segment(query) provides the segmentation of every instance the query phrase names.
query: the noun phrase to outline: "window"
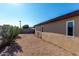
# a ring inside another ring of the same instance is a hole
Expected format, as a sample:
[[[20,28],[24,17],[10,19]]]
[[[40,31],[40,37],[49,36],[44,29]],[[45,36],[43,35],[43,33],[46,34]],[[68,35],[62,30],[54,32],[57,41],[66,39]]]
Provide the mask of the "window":
[[[67,21],[66,24],[66,35],[69,36],[74,36],[74,21],[72,19],[71,21]]]

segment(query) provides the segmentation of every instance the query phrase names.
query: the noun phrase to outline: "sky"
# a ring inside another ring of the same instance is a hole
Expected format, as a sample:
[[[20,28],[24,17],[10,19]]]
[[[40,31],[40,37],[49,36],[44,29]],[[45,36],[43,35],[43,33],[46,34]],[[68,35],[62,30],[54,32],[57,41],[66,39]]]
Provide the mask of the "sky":
[[[21,20],[22,25],[28,24],[29,26],[33,26],[37,24],[48,20],[62,15],[65,14],[67,14],[68,13],[79,9],[79,4],[75,3],[77,4],[71,3],[0,3],[0,25],[7,24],[19,26],[19,21]]]

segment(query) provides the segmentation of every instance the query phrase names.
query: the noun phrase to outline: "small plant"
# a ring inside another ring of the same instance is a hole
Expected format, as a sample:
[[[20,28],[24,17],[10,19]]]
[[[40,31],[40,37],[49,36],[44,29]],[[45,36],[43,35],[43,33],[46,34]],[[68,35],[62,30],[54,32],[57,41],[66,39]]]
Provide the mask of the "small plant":
[[[18,36],[19,32],[20,32],[18,27],[16,26],[7,25],[3,25],[2,28],[1,35],[3,39],[3,44],[9,44],[15,41],[17,36]]]

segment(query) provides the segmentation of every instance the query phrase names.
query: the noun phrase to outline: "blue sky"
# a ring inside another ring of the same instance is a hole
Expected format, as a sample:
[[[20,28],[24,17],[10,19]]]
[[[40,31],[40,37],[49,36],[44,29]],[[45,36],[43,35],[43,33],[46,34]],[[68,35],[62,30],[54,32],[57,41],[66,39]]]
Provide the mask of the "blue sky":
[[[33,4],[35,3],[31,4],[27,3],[22,4],[24,3],[20,4],[15,4],[7,3],[9,4],[5,3],[7,4],[0,3],[0,25],[5,24],[18,25],[19,27],[19,20],[23,21],[22,22],[22,25],[27,24],[31,26],[35,25],[41,22],[48,20],[52,18],[54,18],[67,13],[74,11],[79,9],[79,4],[75,3],[77,4],[65,3],[41,3],[37,4],[39,3],[35,4],[37,3]]]

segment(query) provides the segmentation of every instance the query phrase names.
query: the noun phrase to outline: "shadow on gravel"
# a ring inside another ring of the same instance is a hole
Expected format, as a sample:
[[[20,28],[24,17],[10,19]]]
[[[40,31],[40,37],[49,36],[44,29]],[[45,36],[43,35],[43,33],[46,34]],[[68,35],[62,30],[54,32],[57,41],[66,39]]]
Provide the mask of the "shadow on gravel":
[[[0,56],[16,56],[16,53],[21,52],[23,52],[21,46],[16,43],[14,43],[9,46],[5,46],[7,47],[0,48]]]

